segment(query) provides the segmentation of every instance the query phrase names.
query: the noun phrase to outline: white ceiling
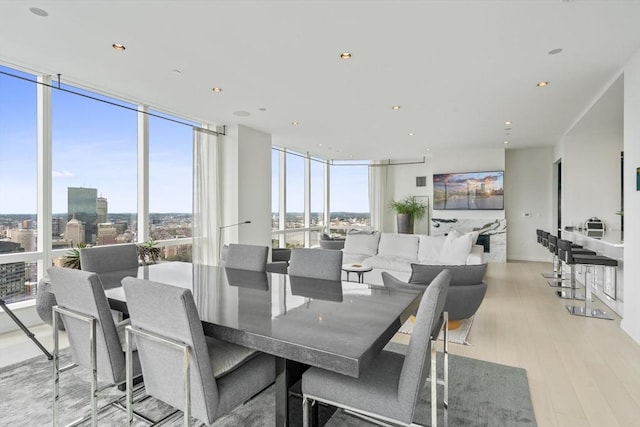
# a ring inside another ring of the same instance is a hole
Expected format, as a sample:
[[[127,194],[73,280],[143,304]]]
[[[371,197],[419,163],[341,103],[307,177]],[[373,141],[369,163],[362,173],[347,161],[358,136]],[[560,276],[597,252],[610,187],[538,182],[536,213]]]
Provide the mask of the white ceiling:
[[[49,1],[1,0],[0,5],[0,61],[61,77],[63,83],[72,83],[147,104],[164,111],[216,124],[242,124],[273,134],[273,143],[329,159],[405,159],[421,157],[430,149],[454,147],[504,147],[503,140],[510,140],[509,149],[554,144],[618,75],[632,54],[640,49],[640,0],[623,0],[385,1],[332,0],[180,1]],[[46,18],[29,12],[32,6],[49,12]],[[114,51],[111,46],[115,42],[126,45],[125,52]],[[354,55],[348,62],[338,57],[346,50]],[[535,87],[541,79],[551,82],[547,88]],[[563,48],[561,54],[549,55],[549,50]],[[220,94],[211,92],[214,85],[224,89]],[[234,114],[238,111],[250,113],[245,118]],[[506,132],[504,121],[514,122]],[[391,105],[402,106],[394,112]]]

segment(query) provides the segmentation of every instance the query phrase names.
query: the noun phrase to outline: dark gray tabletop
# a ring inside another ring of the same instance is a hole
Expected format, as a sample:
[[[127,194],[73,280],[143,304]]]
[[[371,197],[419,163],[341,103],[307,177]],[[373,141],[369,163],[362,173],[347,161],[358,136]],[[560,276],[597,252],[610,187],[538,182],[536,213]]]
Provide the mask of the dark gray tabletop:
[[[259,273],[177,262],[139,267],[137,277],[192,289],[206,335],[233,342],[290,360],[356,377],[381,350],[408,317],[415,312],[421,295],[414,291],[401,291],[350,282],[336,282],[290,276],[272,273]],[[113,305],[126,311],[123,289],[117,285],[123,277],[135,274],[129,271],[100,275],[108,297]]]

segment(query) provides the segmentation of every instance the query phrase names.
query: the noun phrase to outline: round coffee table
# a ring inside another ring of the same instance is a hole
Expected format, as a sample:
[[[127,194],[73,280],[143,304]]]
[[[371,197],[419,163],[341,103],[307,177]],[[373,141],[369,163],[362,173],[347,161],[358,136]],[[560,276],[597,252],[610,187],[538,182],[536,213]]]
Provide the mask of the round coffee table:
[[[353,264],[342,264],[342,270],[346,272],[348,282],[349,280],[350,273],[357,273],[358,283],[364,283],[364,273],[372,271],[372,267],[363,266],[362,264],[355,263]]]

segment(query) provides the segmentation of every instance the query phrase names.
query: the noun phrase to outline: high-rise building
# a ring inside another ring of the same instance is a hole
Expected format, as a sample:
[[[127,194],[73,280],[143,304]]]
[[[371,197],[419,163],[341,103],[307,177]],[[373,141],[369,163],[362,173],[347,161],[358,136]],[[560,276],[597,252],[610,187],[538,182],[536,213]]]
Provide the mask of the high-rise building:
[[[106,198],[102,197],[98,197],[96,202],[97,216],[97,220],[98,224],[108,222],[108,203]]]
[[[116,228],[113,224],[109,223],[99,223],[97,231],[97,245],[109,245],[116,244],[116,238],[118,235]]]
[[[36,231],[31,229],[21,229],[15,230],[10,230],[11,241],[19,244],[24,251],[29,252],[35,251],[37,249],[36,244]]]
[[[66,218],[60,217],[55,217],[53,218],[52,219],[52,235],[53,237],[58,238],[64,234],[67,222]]]
[[[25,279],[26,277],[25,262],[16,262],[14,263],[10,263],[0,264],[0,297],[4,298],[6,296],[22,293],[25,289]],[[19,252],[24,252],[24,249],[19,243],[6,241],[0,241],[0,254]]]
[[[81,223],[74,217],[67,223],[65,230],[64,236],[69,245],[71,246],[83,243],[86,243],[85,238],[86,234],[85,230],[85,226]]]
[[[97,225],[98,221],[97,214],[97,189],[93,188],[75,187],[68,187],[68,220],[74,218],[84,225],[84,231],[85,235],[83,241],[88,244],[95,244],[97,235]],[[66,240],[70,240],[67,235]]]

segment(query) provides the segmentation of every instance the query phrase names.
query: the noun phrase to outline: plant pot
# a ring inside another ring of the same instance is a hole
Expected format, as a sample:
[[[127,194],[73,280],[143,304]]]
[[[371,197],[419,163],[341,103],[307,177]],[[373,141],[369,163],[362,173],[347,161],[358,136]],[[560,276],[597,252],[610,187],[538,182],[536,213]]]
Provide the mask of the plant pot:
[[[55,296],[52,291],[50,282],[43,279],[38,285],[36,296],[36,311],[39,317],[47,324],[52,325],[53,319],[52,314],[53,312],[52,307],[58,304],[57,303]],[[59,330],[64,330],[64,325],[59,321]]]
[[[397,232],[400,234],[414,234],[414,220],[412,215],[408,214],[397,214]]]

